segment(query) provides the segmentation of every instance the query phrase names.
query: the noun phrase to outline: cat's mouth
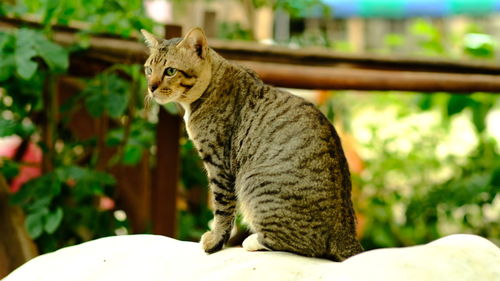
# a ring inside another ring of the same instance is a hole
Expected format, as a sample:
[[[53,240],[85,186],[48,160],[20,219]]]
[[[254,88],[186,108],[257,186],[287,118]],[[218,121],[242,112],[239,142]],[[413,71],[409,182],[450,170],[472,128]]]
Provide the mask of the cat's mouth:
[[[170,92],[167,93],[155,91],[155,92],[149,94],[156,102],[160,104],[164,104],[172,101],[172,93]]]

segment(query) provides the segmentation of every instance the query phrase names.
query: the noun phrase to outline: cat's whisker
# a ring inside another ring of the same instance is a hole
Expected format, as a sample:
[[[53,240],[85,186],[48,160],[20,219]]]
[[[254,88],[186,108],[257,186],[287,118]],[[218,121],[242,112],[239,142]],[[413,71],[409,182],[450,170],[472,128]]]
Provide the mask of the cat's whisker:
[[[145,96],[144,101],[144,110],[145,108],[146,112],[149,112],[150,111],[153,98],[152,96],[148,94],[148,95]]]

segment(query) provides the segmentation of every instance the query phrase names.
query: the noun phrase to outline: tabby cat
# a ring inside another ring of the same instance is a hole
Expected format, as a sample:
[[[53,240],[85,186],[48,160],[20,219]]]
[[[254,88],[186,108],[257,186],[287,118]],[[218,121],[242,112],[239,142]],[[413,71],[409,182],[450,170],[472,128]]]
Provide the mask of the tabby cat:
[[[355,217],[351,200],[351,185],[348,167],[339,138],[333,126],[312,104],[283,90],[264,84],[254,72],[224,59],[208,46],[206,37],[201,29],[195,27],[183,38],[164,40],[142,30],[151,54],[145,64],[145,72],[148,82],[148,96],[161,104],[175,102],[183,107],[187,131],[204,163],[207,172],[214,205],[214,227],[202,236],[201,245],[208,254],[221,249],[228,240],[234,223],[237,206],[253,232],[243,243],[244,248],[251,251],[266,249],[291,252],[310,257],[322,257],[340,261],[361,252],[362,248],[355,235]]]

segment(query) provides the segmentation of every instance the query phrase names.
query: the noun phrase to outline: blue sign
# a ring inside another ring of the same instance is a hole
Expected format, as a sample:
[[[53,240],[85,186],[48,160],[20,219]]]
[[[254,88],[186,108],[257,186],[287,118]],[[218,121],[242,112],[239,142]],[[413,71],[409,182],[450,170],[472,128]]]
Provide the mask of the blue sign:
[[[322,0],[326,5],[330,6],[333,12],[333,16],[337,18],[360,17],[378,17],[385,18],[417,17],[421,16],[432,17],[443,17],[458,14],[462,14],[480,16],[500,12],[500,0]]]

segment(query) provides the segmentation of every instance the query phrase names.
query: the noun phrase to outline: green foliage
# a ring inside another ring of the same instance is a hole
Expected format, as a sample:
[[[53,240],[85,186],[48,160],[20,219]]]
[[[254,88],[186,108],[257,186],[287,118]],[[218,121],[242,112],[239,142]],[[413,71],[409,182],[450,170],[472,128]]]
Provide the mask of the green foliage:
[[[25,227],[42,252],[52,251],[61,247],[104,236],[113,235],[118,227],[127,226],[127,222],[116,221],[112,210],[101,209],[98,204],[103,197],[113,197],[116,181],[106,170],[116,164],[135,165],[142,159],[145,151],[150,149],[154,142],[154,125],[143,119],[142,103],[145,86],[141,65],[115,65],[93,78],[81,81],[85,86],[81,92],[65,101],[59,109],[52,109],[44,100],[44,96],[55,98],[55,82],[59,76],[68,72],[70,53],[88,47],[88,32],[106,32],[128,37],[139,28],[151,28],[152,22],[142,15],[142,1],[47,1],[24,0],[12,5],[0,3],[0,14],[12,16],[30,14],[39,18],[43,25],[42,29],[22,28],[10,32],[0,31],[0,113],[0,137],[17,135],[25,142],[32,143],[42,136],[47,125],[54,128],[53,143],[45,143],[43,139],[38,144],[53,167],[42,175],[29,181],[11,197],[11,203],[21,206],[26,213]],[[116,147],[116,152],[104,169],[97,169],[101,156],[99,140],[94,137],[79,140],[66,125],[82,105],[93,118],[110,118],[112,126],[105,138],[105,145]],[[56,24],[67,24],[76,19],[91,22],[89,29],[78,35],[82,40],[77,46],[60,46],[51,39],[51,25]],[[0,172],[9,181],[15,178],[24,164],[17,159],[0,159]],[[60,120],[44,119],[50,110],[59,111]]]
[[[393,48],[398,47],[404,44],[404,39],[401,35],[395,34],[390,34],[385,37],[385,45],[389,47],[389,48]]]
[[[111,162],[129,165],[135,165],[142,159],[144,152],[153,146],[155,142],[155,125],[143,119],[136,118],[132,120],[128,133],[125,127],[121,127],[110,130],[106,139],[106,144],[111,147],[118,147],[121,145],[123,148],[121,153],[117,153]]]
[[[68,54],[64,48],[48,40],[44,34],[35,30],[24,28],[17,30],[15,50],[15,59],[17,74],[23,79],[29,80],[34,74],[39,64],[32,59],[39,57],[46,63],[51,71],[65,71],[68,67]]]
[[[410,33],[415,36],[418,40],[419,47],[425,54],[430,55],[434,55],[441,54],[446,52],[443,43],[443,37],[439,30],[427,20],[422,19],[418,19],[410,26]]]
[[[333,100],[326,102],[325,113],[331,118],[341,116],[343,127],[359,138],[358,150],[364,162],[364,171],[352,176],[355,187],[359,187],[359,195],[354,202],[365,223],[362,242],[367,249],[384,247],[403,246],[425,243],[451,233],[474,233],[498,242],[500,231],[498,209],[500,205],[499,158],[500,145],[491,135],[491,129],[487,127],[487,118],[491,113],[500,110],[496,94],[476,93],[455,94],[439,93],[372,93],[363,97],[338,92]],[[410,27],[410,34],[388,36],[385,41],[389,48],[404,45],[409,36],[415,37],[419,52],[429,55],[448,56],[452,55],[446,45],[454,42],[445,41],[442,33],[429,21],[419,18]],[[457,54],[481,58],[492,58],[495,50],[490,37],[475,27],[455,39],[463,50]],[[356,120],[364,118],[367,124],[365,128]],[[415,121],[416,117],[427,121]],[[369,117],[362,117],[369,111]]]
[[[365,225],[362,240],[363,245],[368,249],[384,247],[405,246],[426,243],[448,234],[460,232],[473,233],[497,241],[500,226],[491,210],[499,207],[500,200],[499,164],[499,145],[485,129],[485,114],[480,122],[474,122],[473,111],[480,107],[487,112],[500,109],[495,95],[478,93],[470,95],[399,93],[373,93],[363,96],[339,92],[334,97],[336,114],[351,126],[345,126],[357,140],[357,150],[364,162],[364,168],[360,174],[353,173],[355,195],[355,203]],[[476,141],[467,141],[470,137]]]
[[[2,69],[0,73],[0,81],[6,81],[14,75],[16,75],[25,80],[29,80],[33,77],[39,66],[47,65],[51,71],[65,71],[68,67],[68,54],[66,50],[60,46],[50,41],[44,33],[33,29],[21,28],[15,34],[9,33],[0,33],[0,47],[2,60],[0,62]],[[40,59],[46,64],[40,64],[36,59]]]
[[[9,160],[10,159],[1,159],[0,157],[0,174],[4,176],[7,181],[9,181],[18,175],[20,167],[20,166],[17,162]]]
[[[85,241],[86,237],[73,236],[83,229],[88,233],[97,233],[91,222],[93,216],[100,217],[106,212],[109,220],[113,225],[113,221],[109,211],[102,211],[95,208],[88,208],[89,204],[95,201],[97,196],[110,195],[109,187],[115,184],[115,179],[108,174],[76,166],[59,167],[54,171],[32,180],[27,183],[16,193],[11,198],[11,203],[21,206],[26,212],[25,226],[30,236],[35,239],[43,238],[46,242],[39,244],[46,252],[68,244],[76,238],[80,241]],[[74,221],[68,219],[79,217],[86,219]],[[99,235],[112,234],[109,229],[107,233],[99,233]]]
[[[468,33],[464,39],[464,49],[465,53],[473,57],[480,58],[493,58],[495,54],[494,50],[495,46],[492,37],[488,35],[480,33]]]
[[[65,0],[61,1],[43,0],[25,0],[18,1],[16,6],[5,4],[0,5],[0,12],[21,16],[27,14],[32,14],[39,17],[48,30],[52,24],[59,24],[66,25],[73,21],[82,21],[89,24],[89,28],[92,32],[103,33],[109,33],[125,37],[130,37],[133,32],[142,28],[149,29],[153,26],[153,21],[144,16],[143,0],[106,0],[73,1]]]
[[[236,40],[251,41],[252,39],[251,31],[244,29],[238,22],[232,23],[224,22],[219,25],[217,37],[222,38],[230,40]]]
[[[331,16],[332,12],[329,6],[324,3],[320,0],[301,0],[295,1],[280,0],[273,1],[273,9],[282,9],[288,12],[293,17],[303,17],[312,13],[319,11],[322,16],[326,17]],[[253,1],[256,2],[267,2],[264,0],[262,1]]]
[[[104,73],[98,75],[90,81],[88,82],[87,86],[82,93],[84,97],[87,109],[91,116],[98,117],[105,113],[114,118],[122,116],[128,104],[129,96],[129,90],[128,88],[129,84],[123,79],[122,79],[115,74],[110,74]]]
[[[15,134],[17,127],[17,123],[12,120],[6,120],[2,118],[1,120],[0,118],[0,137],[10,136],[14,134]]]

